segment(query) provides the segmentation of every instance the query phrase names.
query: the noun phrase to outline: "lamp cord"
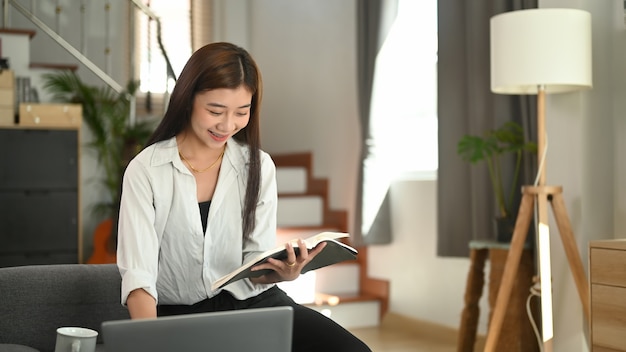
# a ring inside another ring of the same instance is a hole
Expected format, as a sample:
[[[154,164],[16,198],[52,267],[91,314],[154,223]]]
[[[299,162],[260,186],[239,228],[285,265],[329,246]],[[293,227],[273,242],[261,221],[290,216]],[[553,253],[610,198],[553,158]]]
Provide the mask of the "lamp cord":
[[[541,295],[540,289],[534,285],[530,289],[530,293],[526,301],[526,306],[527,314],[535,335],[540,352],[543,352],[543,346],[541,342],[541,336],[538,328],[532,313],[530,305],[532,297],[540,297]]]
[[[538,329],[530,308],[530,303],[533,296],[537,297],[541,297],[541,290],[539,285],[541,278],[539,275],[538,281],[531,286],[530,290],[530,294],[527,299],[526,305],[527,313],[529,319],[536,337],[540,352],[543,352],[543,345],[541,339],[541,335]],[[548,137],[546,132],[545,134],[545,145],[541,155],[541,158],[534,183],[534,187],[538,185],[539,179],[544,166],[548,148]],[[535,201],[534,206],[534,227],[537,234],[538,232],[538,201]]]

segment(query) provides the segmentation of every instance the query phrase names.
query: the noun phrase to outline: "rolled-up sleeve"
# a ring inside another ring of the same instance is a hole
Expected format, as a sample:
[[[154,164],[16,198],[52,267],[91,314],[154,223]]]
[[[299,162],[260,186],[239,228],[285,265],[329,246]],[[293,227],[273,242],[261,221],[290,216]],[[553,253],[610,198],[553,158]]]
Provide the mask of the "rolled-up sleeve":
[[[154,225],[155,217],[153,190],[145,167],[140,160],[135,159],[127,166],[123,180],[118,229],[117,263],[122,279],[121,302],[125,306],[129,293],[136,289],[143,289],[158,301],[156,286],[158,271],[158,262],[159,242]]]

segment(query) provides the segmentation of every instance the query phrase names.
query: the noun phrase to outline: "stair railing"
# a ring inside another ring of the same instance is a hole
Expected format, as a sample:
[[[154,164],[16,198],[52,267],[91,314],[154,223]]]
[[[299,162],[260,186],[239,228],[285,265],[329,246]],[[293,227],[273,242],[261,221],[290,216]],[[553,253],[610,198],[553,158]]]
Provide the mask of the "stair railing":
[[[85,52],[84,37],[85,30],[81,30],[81,50],[76,49],[72,44],[68,42],[58,33],[58,29],[54,30],[35,15],[34,2],[31,0],[30,5],[31,9],[27,9],[16,0],[2,0],[3,4],[3,26],[6,27],[10,25],[9,12],[9,6],[11,6],[35,25],[68,52],[112,89],[119,93],[123,93],[124,87],[116,81],[96,64],[81,52]],[[161,20],[153,11],[140,0],[129,0],[131,4],[155,22],[157,26],[157,41],[160,51],[164,58],[166,65],[167,77],[176,80],[176,76],[174,72],[168,55],[162,41],[161,28]],[[135,119],[135,97],[131,95],[131,112],[130,123],[134,125]],[[131,49],[130,58],[132,64],[134,61],[134,50]],[[81,0],[81,16],[84,16],[84,4]],[[105,11],[110,10],[108,1],[105,6]],[[60,10],[57,4],[57,23]],[[108,42],[107,44],[106,56],[109,57]],[[84,23],[84,19],[81,17],[81,27]]]

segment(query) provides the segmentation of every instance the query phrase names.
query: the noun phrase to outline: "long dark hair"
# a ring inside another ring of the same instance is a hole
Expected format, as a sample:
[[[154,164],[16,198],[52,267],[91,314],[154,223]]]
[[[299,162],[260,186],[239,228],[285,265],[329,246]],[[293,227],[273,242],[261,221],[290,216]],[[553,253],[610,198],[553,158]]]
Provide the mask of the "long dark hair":
[[[247,185],[244,208],[242,216],[243,222],[242,230],[244,238],[248,237],[255,227],[255,214],[259,196],[260,180],[260,134],[259,119],[262,96],[262,78],[257,65],[249,53],[244,49],[230,43],[219,42],[209,44],[194,52],[183,69],[172,92],[167,110],[163,118],[146,145],[169,139],[181,132],[190,124],[193,102],[196,94],[204,91],[223,88],[235,89],[243,85],[252,95],[250,117],[248,125],[235,134],[233,138],[247,145],[249,150],[249,160]]]

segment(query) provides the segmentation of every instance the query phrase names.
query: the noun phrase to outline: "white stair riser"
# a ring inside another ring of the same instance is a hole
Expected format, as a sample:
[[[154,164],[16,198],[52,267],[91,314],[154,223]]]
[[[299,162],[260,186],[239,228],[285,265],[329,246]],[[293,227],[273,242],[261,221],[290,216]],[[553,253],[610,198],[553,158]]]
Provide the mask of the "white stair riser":
[[[277,223],[278,227],[318,226],[323,226],[323,199],[317,196],[304,196],[302,197],[279,197],[278,201],[277,218]]]
[[[355,295],[359,293],[359,268],[358,264],[337,264],[305,273],[295,280],[286,282],[281,282],[277,285],[297,302],[302,304],[314,302],[316,293],[333,294],[340,295],[344,294]]]
[[[334,294],[359,293],[359,265],[355,263],[346,264],[333,265],[316,270],[315,291],[330,294]]]
[[[276,174],[277,189],[279,194],[299,194],[306,193],[307,189],[307,173],[305,168],[297,167],[277,167]]]
[[[10,34],[2,33],[0,37],[2,48],[2,57],[8,58],[10,69],[14,71],[15,76],[27,76],[31,73],[29,71],[30,55],[29,36],[24,34]]]
[[[317,274],[315,270],[301,275],[296,280],[279,282],[277,285],[291,297],[295,301],[300,304],[306,304],[315,302],[315,293],[316,295],[315,287],[316,278]]]
[[[306,305],[309,307],[320,312],[329,317],[345,328],[374,327],[380,325],[380,303],[377,301],[365,301],[361,302],[357,302],[341,303],[335,306],[323,305]]]

